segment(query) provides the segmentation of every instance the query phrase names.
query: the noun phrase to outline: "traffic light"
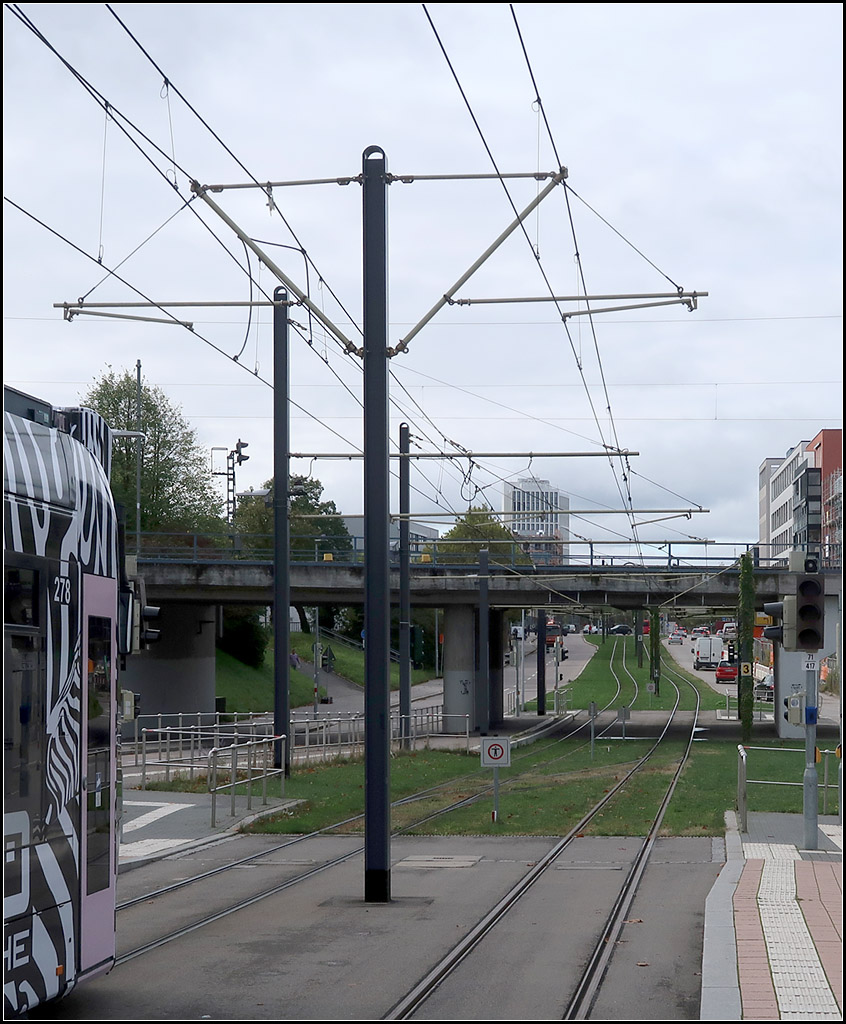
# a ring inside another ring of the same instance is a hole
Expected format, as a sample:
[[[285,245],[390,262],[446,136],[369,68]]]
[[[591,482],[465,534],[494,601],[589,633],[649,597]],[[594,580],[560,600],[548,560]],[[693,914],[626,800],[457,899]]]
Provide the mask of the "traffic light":
[[[780,643],[786,651],[798,651],[796,620],[797,599],[792,596],[786,596],[779,602],[765,603],[763,607],[765,614],[776,620],[780,620],[782,624],[764,627],[763,636],[767,639]]]
[[[243,442],[239,439],[235,447],[235,460],[239,465],[248,460],[250,456],[243,454],[243,449],[249,446],[247,442]]]
[[[135,599],[133,603],[133,637],[132,650],[137,651],[148,648],[150,644],[158,640],[160,636],[160,630],[149,626],[148,622],[158,617],[160,612],[160,607],[148,605],[146,599],[146,588],[143,579],[137,579],[135,583]]]
[[[785,710],[783,714],[784,719],[791,724],[798,725],[805,725],[805,699],[804,695],[795,693],[783,699]]]
[[[416,625],[410,626],[411,636],[411,654],[412,666],[415,670],[423,668],[424,645],[424,631],[422,626]]]
[[[796,651],[815,652],[822,648],[824,633],[824,578],[817,572],[817,560],[809,557],[805,562],[805,572],[797,576],[796,613]]]

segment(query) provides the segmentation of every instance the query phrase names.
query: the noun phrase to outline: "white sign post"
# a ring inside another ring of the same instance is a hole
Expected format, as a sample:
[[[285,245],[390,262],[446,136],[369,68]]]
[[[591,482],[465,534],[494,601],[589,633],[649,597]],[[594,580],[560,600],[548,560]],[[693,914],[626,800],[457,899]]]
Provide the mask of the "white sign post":
[[[510,750],[510,738],[488,737],[482,737],[480,746],[481,762],[481,767],[494,767],[494,808],[492,814],[492,821],[497,822],[498,816],[499,767],[509,767],[511,763]]]

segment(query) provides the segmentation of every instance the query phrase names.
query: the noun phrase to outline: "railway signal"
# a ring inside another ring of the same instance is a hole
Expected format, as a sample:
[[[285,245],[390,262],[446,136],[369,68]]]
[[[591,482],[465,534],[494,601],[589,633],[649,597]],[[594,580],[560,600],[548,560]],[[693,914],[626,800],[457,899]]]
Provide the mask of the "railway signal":
[[[818,571],[818,564],[816,558],[806,558],[805,563],[805,572],[797,576],[796,611],[796,651],[816,652],[822,648],[824,635],[824,579]]]
[[[785,651],[798,651],[797,642],[796,615],[797,599],[792,596],[786,596],[779,602],[764,603],[764,613],[776,621],[780,621],[782,625],[774,625],[765,627],[763,633],[765,638],[781,644]]]

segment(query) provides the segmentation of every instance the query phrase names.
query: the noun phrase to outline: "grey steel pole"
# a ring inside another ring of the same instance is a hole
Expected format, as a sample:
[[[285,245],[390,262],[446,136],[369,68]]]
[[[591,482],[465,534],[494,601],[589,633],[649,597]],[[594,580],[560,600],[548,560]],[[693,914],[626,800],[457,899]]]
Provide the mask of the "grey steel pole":
[[[479,627],[478,631],[479,645],[477,684],[475,690],[475,716],[480,735],[486,735],[490,727],[490,619],[489,596],[489,553],[486,548],[478,552],[479,562]]]
[[[411,708],[410,634],[411,630],[409,516],[410,507],[410,461],[408,457],[410,446],[410,431],[407,423],[401,423],[399,430],[399,504],[401,516],[399,528],[400,592],[399,640],[400,644],[400,733],[406,746],[408,742]]]
[[[141,364],[140,358],[136,364],[137,377],[136,382],[136,430],[139,435],[136,440],[136,554],[140,554],[141,520],[141,488],[142,466],[142,389]]]
[[[537,715],[545,715],[546,709],[545,674],[546,640],[546,610],[541,608],[538,612],[537,625]]]
[[[273,489],[274,572],[273,599],[274,666],[274,734],[286,736],[286,742],[277,741],[274,745],[274,765],[277,770],[284,766],[284,776],[290,776],[292,743],[290,725],[290,564],[289,485],[290,412],[289,401],[289,330],[287,305],[275,305],[273,312],[273,368],[274,386],[273,409]],[[274,302],[286,303],[289,295],[283,287],[274,289]]]
[[[803,798],[805,850],[818,850],[818,775],[816,767],[816,741],[817,729],[816,725],[818,709],[818,669],[817,654],[807,655],[814,660],[814,668],[806,669],[805,706],[806,719],[805,730],[805,748],[806,762],[803,778]]]
[[[388,387],[387,187],[386,154],[378,147],[368,147],[363,154],[363,313],[364,337],[364,484],[365,580],[364,626],[365,630],[365,863],[364,899],[370,902],[390,902],[391,892],[390,859],[389,641],[390,637]]]

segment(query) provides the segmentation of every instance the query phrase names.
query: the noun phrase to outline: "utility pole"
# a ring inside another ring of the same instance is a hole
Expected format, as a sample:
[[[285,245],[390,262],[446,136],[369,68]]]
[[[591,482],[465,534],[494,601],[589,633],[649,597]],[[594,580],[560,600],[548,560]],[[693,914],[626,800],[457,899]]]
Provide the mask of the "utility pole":
[[[365,557],[365,870],[364,899],[369,902],[391,902],[390,851],[390,746],[389,655],[390,651],[389,500],[389,468],[387,226],[387,162],[383,150],[371,146],[363,153],[363,279],[364,345],[364,497]]]
[[[401,516],[399,525],[400,595],[399,636],[400,658],[400,733],[406,746],[410,732],[411,698],[411,678],[410,665],[411,651],[410,552],[409,534],[410,490],[410,461],[408,457],[410,446],[410,435],[408,423],[401,423],[399,430],[399,503]]]
[[[290,441],[288,293],[283,287],[277,287],[274,291],[273,328],[273,364],[274,378],[273,423],[274,436],[273,459],[274,468],[273,489],[274,580],[273,589],[274,675],[274,734],[287,736],[284,747],[284,774],[290,777],[293,740],[291,732],[290,697],[290,534],[289,511],[289,455]],[[283,767],[281,742],[274,745],[274,763],[276,770]]]
[[[141,483],[142,461],[142,403],[141,390],[142,386],[141,369],[141,362],[138,358],[136,365],[136,430],[138,435],[136,445],[136,554],[140,556],[141,532]]]

